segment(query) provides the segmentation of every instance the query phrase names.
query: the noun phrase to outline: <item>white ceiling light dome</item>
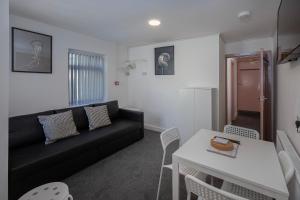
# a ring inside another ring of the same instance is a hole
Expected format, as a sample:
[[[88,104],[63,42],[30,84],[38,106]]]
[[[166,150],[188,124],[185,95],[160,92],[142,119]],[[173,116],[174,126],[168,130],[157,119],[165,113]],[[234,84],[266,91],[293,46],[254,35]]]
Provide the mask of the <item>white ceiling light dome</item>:
[[[161,24],[160,20],[156,19],[150,19],[148,22],[149,25],[152,26],[159,26]]]
[[[250,18],[251,16],[251,12],[247,10],[243,11],[242,11],[238,14],[238,18],[241,20],[246,20]]]

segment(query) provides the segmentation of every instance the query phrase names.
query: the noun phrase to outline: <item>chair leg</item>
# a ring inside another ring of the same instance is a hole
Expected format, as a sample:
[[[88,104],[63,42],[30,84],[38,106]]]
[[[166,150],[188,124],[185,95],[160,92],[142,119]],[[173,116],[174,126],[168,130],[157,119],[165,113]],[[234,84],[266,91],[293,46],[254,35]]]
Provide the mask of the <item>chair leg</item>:
[[[163,166],[161,166],[160,176],[159,181],[158,187],[156,200],[159,200],[159,196],[160,192],[161,182],[163,170]]]
[[[210,175],[211,185],[214,186],[214,178],[215,177],[211,176]]]
[[[71,196],[70,194],[63,200],[73,200],[72,194]]]
[[[187,195],[187,200],[191,200],[191,193],[189,191]]]

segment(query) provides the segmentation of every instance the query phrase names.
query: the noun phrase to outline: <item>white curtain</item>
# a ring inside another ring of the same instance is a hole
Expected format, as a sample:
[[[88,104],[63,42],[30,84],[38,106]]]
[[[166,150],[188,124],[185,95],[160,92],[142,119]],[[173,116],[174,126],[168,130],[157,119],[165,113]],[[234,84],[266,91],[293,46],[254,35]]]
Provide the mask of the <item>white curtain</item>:
[[[104,56],[102,55],[76,50],[69,50],[69,105],[80,105],[94,103],[103,101],[104,95]]]

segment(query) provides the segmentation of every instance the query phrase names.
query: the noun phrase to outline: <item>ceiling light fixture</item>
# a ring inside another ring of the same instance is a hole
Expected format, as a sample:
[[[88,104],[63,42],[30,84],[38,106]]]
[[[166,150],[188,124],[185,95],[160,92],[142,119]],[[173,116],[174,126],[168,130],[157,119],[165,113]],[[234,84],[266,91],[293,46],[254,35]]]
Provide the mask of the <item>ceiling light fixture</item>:
[[[238,18],[241,20],[246,20],[250,18],[251,14],[251,12],[249,11],[243,11],[238,14]]]
[[[162,23],[158,20],[156,19],[152,19],[148,21],[148,24],[151,26],[158,26]]]

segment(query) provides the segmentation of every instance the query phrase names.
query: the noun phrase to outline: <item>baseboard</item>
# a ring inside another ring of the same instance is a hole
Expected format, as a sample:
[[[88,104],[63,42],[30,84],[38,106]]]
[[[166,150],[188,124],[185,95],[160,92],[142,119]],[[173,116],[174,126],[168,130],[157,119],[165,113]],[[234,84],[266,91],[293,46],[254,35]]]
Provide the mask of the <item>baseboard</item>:
[[[165,130],[164,128],[156,126],[151,124],[146,124],[145,122],[144,127],[145,129],[157,132],[161,133],[162,132]]]

